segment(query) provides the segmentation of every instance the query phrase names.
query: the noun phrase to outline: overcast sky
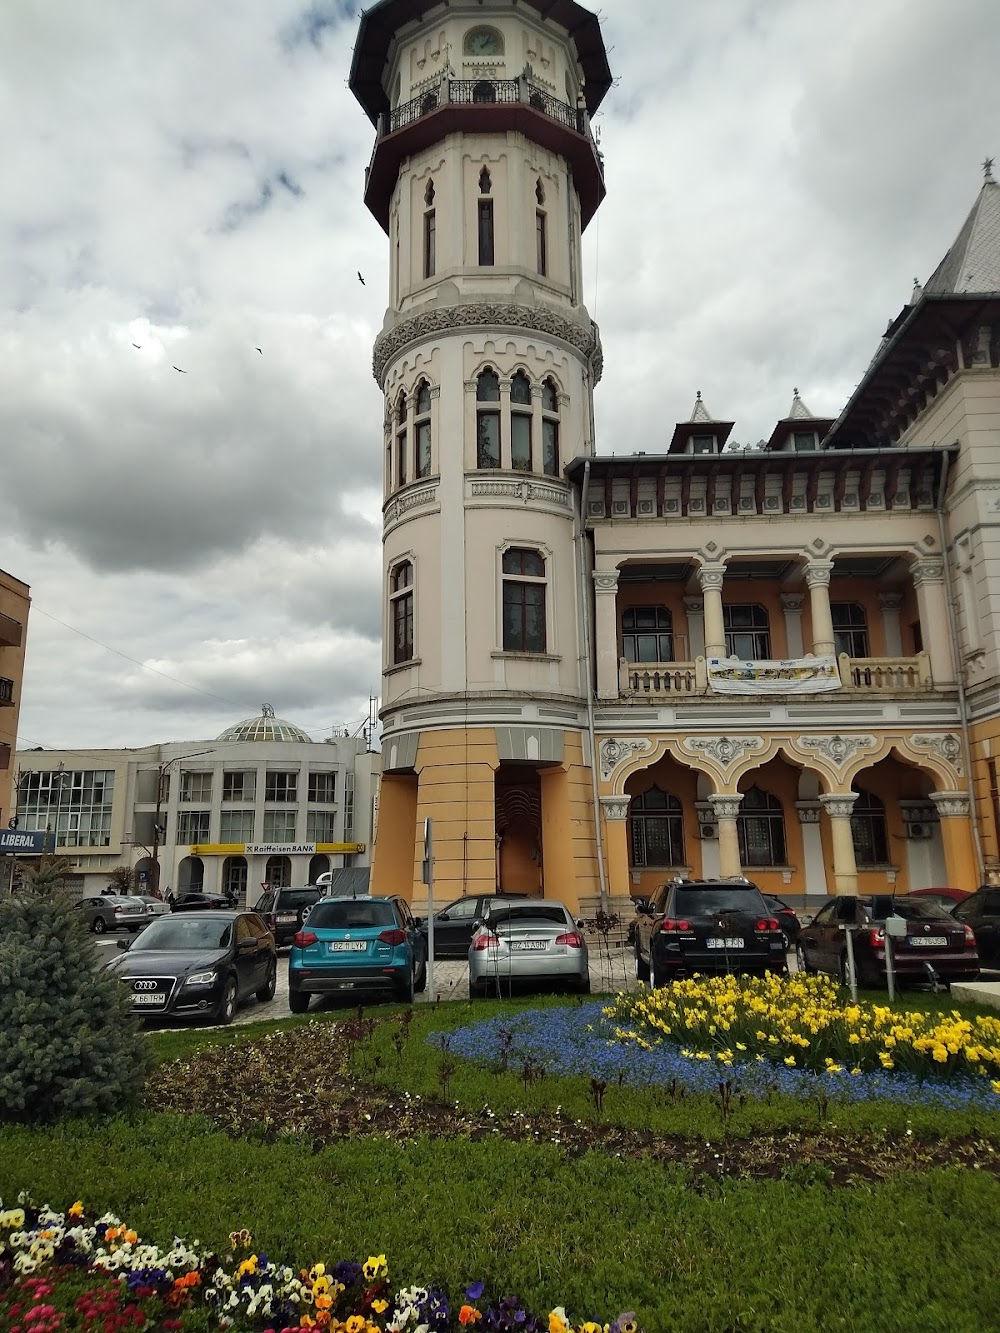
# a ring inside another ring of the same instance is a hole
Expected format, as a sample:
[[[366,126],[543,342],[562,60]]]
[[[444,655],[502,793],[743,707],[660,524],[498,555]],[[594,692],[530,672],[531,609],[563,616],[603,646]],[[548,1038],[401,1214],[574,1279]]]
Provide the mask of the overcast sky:
[[[0,565],[31,585],[33,598],[20,725],[20,746],[131,745],[209,737],[267,702],[320,739],[333,725],[359,725],[379,682],[381,396],[370,374],[370,349],[387,301],[387,241],[360,197],[374,132],[346,86],[358,18],[344,0],[166,0],[154,5],[125,0],[7,0],[0,8],[0,419],[4,497]],[[585,237],[586,303],[601,325],[607,366],[597,396],[600,453],[662,451],[700,389],[715,416],[735,420],[734,441],[756,442],[788,411],[795,385],[816,415],[836,415],[861,376],[887,323],[950,246],[982,183],[982,158],[1000,152],[1000,4],[986,0],[605,0],[601,19],[616,83],[598,119],[610,194]]]

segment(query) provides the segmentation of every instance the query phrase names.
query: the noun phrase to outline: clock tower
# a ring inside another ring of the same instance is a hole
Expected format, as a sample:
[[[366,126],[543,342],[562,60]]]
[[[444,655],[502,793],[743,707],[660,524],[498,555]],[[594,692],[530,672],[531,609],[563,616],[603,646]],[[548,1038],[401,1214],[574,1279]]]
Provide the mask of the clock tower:
[[[599,892],[591,744],[587,721],[591,685],[586,644],[590,565],[565,465],[594,453],[593,390],[603,367],[598,332],[582,302],[581,236],[605,194],[603,166],[589,123],[612,82],[598,19],[574,0],[382,0],[362,15],[350,81],[378,136],[365,179],[365,202],[389,238],[389,306],[374,349],[374,374],[384,394],[382,455],[384,488],[383,770],[372,876],[373,891],[423,896],[420,875],[424,818],[434,818],[436,895],[443,900],[500,889],[553,896],[572,904]]]

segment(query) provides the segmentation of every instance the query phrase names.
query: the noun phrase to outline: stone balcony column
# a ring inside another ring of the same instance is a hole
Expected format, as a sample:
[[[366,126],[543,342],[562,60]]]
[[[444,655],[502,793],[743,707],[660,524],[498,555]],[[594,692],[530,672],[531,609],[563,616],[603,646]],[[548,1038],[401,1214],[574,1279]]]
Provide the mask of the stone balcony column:
[[[737,831],[737,818],[742,800],[742,794],[736,793],[710,795],[708,799],[714,810],[719,830],[719,872],[721,877],[739,876],[742,872]]]
[[[818,800],[830,819],[835,891],[836,895],[855,895],[858,890],[857,867],[851,825],[851,816],[858,794],[851,792],[821,795]]]
[[[804,599],[802,593],[786,593],[780,595],[780,601],[783,609],[786,630],[787,654],[789,658],[803,657],[804,651],[801,622],[803,603]]]
[[[617,897],[628,897],[630,893],[630,883],[627,823],[631,799],[626,795],[616,796],[601,796],[600,801],[604,824],[604,846],[609,896]]]
[[[698,577],[703,596],[704,618],[705,653],[706,657],[726,657],[726,649],[722,597],[722,593],[725,565],[721,564],[703,565],[698,571]]]
[[[916,593],[923,646],[929,657],[933,685],[937,687],[956,682],[955,652],[952,641],[944,563],[941,558],[928,558],[912,563],[911,572]]]
[[[894,592],[887,592],[878,594],[878,600],[882,615],[885,644],[885,655],[889,657],[902,657],[902,647],[900,627],[900,612],[902,605],[902,595]]]
[[[948,883],[968,891],[974,890],[981,882],[971,823],[971,802],[968,792],[934,792],[929,795],[938,812]]]
[[[816,656],[833,655],[835,648],[835,642],[829,593],[830,580],[834,562],[814,560],[805,565],[806,582],[809,588],[813,638],[811,649]]]
[[[702,598],[693,596],[683,598],[687,622],[687,651],[685,655],[687,660],[694,661],[700,656],[704,656],[705,649],[704,610]]]
[[[619,697],[617,594],[619,573],[616,569],[611,571],[594,571],[593,578],[595,595],[594,634],[594,652],[596,667],[596,692],[599,699],[615,699]]]

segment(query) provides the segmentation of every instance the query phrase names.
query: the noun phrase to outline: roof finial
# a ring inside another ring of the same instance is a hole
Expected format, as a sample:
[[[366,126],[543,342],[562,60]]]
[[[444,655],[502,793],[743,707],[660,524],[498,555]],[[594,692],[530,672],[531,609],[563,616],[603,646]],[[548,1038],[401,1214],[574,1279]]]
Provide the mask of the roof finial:
[[[995,183],[992,173],[992,169],[994,160],[992,157],[985,158],[983,163],[984,175],[984,182]]]
[[[700,402],[702,399],[702,393],[699,389],[696,392],[696,401]]]
[[[267,718],[274,718],[275,714],[273,706],[268,703],[264,703],[262,707],[262,717]]]
[[[796,398],[800,397],[799,396],[799,391],[798,387],[794,387],[793,390],[793,396]]]

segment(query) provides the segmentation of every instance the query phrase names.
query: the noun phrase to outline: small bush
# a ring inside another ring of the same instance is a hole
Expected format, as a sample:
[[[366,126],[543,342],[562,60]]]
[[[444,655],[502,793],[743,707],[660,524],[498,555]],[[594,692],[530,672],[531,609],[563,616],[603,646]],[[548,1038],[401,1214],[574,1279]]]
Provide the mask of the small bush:
[[[90,939],[66,894],[36,895],[25,892],[0,901],[0,1121],[35,1121],[66,1115],[106,1115],[137,1101],[150,1063],[148,1048],[119,979],[96,969]]]

